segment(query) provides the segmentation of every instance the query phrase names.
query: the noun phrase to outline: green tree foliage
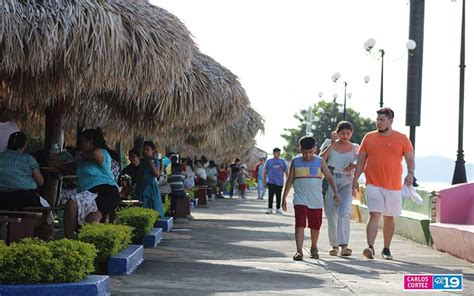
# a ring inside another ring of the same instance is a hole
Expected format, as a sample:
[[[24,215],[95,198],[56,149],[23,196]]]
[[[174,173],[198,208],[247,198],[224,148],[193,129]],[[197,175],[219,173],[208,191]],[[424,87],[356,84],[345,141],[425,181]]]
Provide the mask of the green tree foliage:
[[[331,132],[335,130],[338,122],[342,121],[343,114],[338,111],[340,104],[335,104],[331,102],[320,101],[311,108],[312,114],[312,122],[311,131],[316,140],[318,148],[321,146],[325,139],[330,138]],[[284,133],[280,135],[288,142],[283,148],[284,151],[283,157],[288,160],[295,156],[298,152],[297,148],[299,139],[305,135],[306,135],[306,123],[308,110],[302,110],[293,117],[298,120],[300,124],[295,128],[286,128]],[[360,143],[366,133],[375,129],[375,122],[368,118],[361,117],[359,112],[357,112],[350,108],[346,110],[346,120],[352,123],[354,127],[354,131],[351,141],[355,143]]]

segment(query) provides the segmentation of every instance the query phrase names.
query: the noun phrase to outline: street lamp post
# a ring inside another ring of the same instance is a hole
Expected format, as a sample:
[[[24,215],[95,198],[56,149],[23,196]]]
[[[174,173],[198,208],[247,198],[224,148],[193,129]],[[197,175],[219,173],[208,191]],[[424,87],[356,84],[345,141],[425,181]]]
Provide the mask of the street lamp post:
[[[381,71],[380,92],[380,98],[379,102],[380,108],[383,108],[384,102],[384,62],[385,50],[383,49],[379,49],[379,51],[381,58]],[[376,43],[375,39],[371,38],[364,43],[364,47],[367,52],[371,52],[372,48],[374,47]],[[409,40],[406,44],[406,47],[410,53],[416,48],[416,44],[413,40]]]
[[[467,181],[463,148],[463,129],[464,107],[464,85],[465,63],[465,0],[463,0],[462,5],[461,39],[460,62],[460,79],[459,102],[459,116],[458,139],[458,145],[457,158],[453,177],[452,184],[466,183]]]
[[[347,99],[349,99],[353,96],[352,95],[351,93],[347,93],[347,85],[348,85],[347,81],[345,81],[343,82],[344,88],[344,95],[343,114],[343,118],[344,122],[346,119],[346,115]],[[335,84],[337,81],[341,76],[339,72],[337,72],[330,78],[332,79]],[[365,75],[364,80],[367,84],[368,83],[370,79],[370,77],[366,76]]]

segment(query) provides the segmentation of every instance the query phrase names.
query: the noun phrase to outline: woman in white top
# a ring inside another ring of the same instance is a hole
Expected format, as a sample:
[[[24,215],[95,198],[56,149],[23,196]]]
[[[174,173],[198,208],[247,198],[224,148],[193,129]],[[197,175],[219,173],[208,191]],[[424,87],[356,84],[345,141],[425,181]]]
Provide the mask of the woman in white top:
[[[326,161],[336,182],[338,192],[341,198],[339,205],[336,205],[333,198],[334,193],[330,186],[327,191],[324,202],[324,207],[328,223],[328,232],[330,243],[332,248],[329,252],[330,255],[335,256],[339,253],[339,247],[341,247],[341,256],[348,256],[352,255],[352,250],[348,248],[350,229],[350,221],[352,213],[352,191],[351,186],[354,176],[355,162],[357,159],[360,146],[349,141],[352,135],[353,128],[351,122],[343,121],[338,124],[336,131],[338,137],[331,137],[331,143],[326,147],[322,147],[320,156]]]

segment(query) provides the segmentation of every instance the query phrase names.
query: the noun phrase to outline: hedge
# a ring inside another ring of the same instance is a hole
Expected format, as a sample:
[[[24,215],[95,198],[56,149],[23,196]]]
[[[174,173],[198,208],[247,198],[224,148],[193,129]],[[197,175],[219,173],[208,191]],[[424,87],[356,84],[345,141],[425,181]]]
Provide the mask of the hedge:
[[[3,244],[0,244],[0,282],[11,284],[53,283],[73,282],[83,280],[86,276],[94,271],[93,263],[96,256],[96,250],[93,245],[81,242],[65,239],[53,241],[47,243],[42,241],[31,239],[25,239],[18,243],[14,243],[7,247]]]
[[[171,216],[172,212],[171,214],[171,198],[170,196],[166,196],[165,199],[165,201],[163,205],[164,214],[167,216]]]
[[[106,268],[108,259],[126,248],[131,241],[132,228],[130,226],[98,223],[93,223],[82,226],[78,236],[78,240],[93,244],[97,250],[97,256],[95,261],[96,271],[101,272],[106,272]]]
[[[143,236],[151,231],[153,227],[159,216],[159,214],[156,210],[152,209],[145,208],[139,207],[130,207],[119,210],[116,214],[116,218],[115,222],[116,224],[132,226],[133,230],[131,241],[135,244],[142,244]]]

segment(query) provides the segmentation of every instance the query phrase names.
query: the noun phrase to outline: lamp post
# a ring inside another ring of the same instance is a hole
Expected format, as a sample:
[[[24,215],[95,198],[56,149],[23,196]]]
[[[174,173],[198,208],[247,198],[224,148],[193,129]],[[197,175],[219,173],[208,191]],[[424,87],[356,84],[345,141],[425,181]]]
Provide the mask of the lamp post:
[[[347,99],[349,99],[352,97],[352,93],[347,93],[347,90],[348,82],[346,81],[343,82],[344,88],[344,97],[343,112],[342,110],[343,115],[343,119],[345,122],[346,118],[347,104]],[[335,84],[337,81],[341,76],[342,75],[338,72],[336,72],[331,78]],[[370,81],[370,77],[369,76],[365,76],[364,79],[365,83],[367,83]]]
[[[380,92],[380,99],[379,104],[381,109],[382,108],[384,104],[383,96],[384,94],[384,82],[383,84],[384,78],[384,64],[385,50],[383,49],[379,49],[379,51],[381,58],[381,71]],[[376,42],[375,39],[371,38],[364,43],[364,47],[367,52],[371,52],[372,48],[375,47]],[[413,40],[409,40],[406,45],[406,47],[410,53],[416,48],[416,44]]]
[[[464,107],[464,84],[465,62],[465,0],[463,0],[462,5],[461,39],[460,62],[460,79],[459,102],[459,111],[458,144],[457,158],[453,177],[452,184],[466,183],[467,181],[463,148],[463,129]]]

